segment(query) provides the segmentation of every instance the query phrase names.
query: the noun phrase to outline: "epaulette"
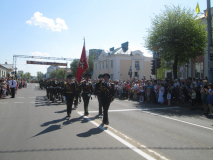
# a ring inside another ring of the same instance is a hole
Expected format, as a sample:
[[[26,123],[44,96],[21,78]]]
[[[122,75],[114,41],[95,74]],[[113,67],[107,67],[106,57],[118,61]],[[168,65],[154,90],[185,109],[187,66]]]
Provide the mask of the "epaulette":
[[[114,83],[109,83],[112,84],[114,85]]]

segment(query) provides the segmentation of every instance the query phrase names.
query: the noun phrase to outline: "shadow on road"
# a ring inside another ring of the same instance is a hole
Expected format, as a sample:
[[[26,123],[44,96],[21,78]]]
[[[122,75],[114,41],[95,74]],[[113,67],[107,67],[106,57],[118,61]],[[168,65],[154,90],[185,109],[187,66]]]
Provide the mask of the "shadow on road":
[[[65,110],[53,112],[56,113],[63,113],[67,111],[66,108]]]
[[[85,132],[77,134],[78,137],[86,137],[84,138],[89,137],[90,137],[90,136],[102,133],[105,129],[103,129],[99,128],[104,126],[103,125],[102,123],[99,127],[95,128],[93,128]]]
[[[46,122],[41,125],[41,127],[48,126],[48,125],[58,123],[62,121],[66,120],[66,117],[63,118],[54,120]]]
[[[49,133],[53,131],[55,131],[63,128],[63,126],[68,125],[75,122],[80,121],[82,122],[80,123],[84,123],[89,121],[88,120],[84,118],[82,117],[84,116],[79,116],[81,117],[70,119],[71,120],[66,120],[66,117],[59,119],[46,122],[41,125],[41,127],[44,127],[50,125],[52,126],[50,126],[44,130],[32,137],[31,138],[44,134]],[[61,122],[64,121],[62,124],[63,125],[57,125],[55,124]],[[53,125],[51,125],[52,123]]]
[[[31,138],[44,134],[49,133],[53,131],[55,131],[61,129],[61,125],[53,125],[51,126],[50,126],[41,132],[32,137]]]

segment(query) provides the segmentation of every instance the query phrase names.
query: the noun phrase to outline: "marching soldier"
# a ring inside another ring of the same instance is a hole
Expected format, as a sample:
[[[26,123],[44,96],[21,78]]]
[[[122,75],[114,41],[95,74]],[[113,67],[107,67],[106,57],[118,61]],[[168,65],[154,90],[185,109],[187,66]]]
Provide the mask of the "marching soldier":
[[[63,93],[64,97],[63,97],[65,101],[66,99],[67,105],[67,117],[69,120],[72,110],[72,106],[75,95],[75,83],[72,82],[72,76],[71,74],[67,76],[67,82],[64,87],[64,95]]]
[[[75,96],[74,103],[75,108],[77,108],[78,104],[78,99],[80,96],[81,88],[79,83],[77,83],[79,82],[75,80],[75,84],[76,92]]]
[[[95,87],[95,96],[96,94],[98,99],[99,105],[99,115],[103,115],[102,108],[101,94],[101,90],[100,85],[101,84],[103,79],[102,80],[102,75],[101,74],[98,76],[99,80],[96,84]]]
[[[101,103],[102,101],[104,115],[103,116],[103,124],[109,125],[107,124],[109,124],[108,115],[108,111],[110,104],[114,99],[114,84],[109,82],[110,76],[108,73],[106,73],[103,75],[104,83],[103,81],[100,85],[101,91]]]
[[[55,79],[50,79],[49,86],[49,93],[50,97],[49,95],[50,99],[49,97],[50,101],[54,102],[53,93],[54,95],[53,85],[54,87],[54,81],[53,80]]]
[[[63,101],[63,96],[64,88],[65,84],[63,79],[62,78],[59,84],[60,88],[59,86],[59,102],[61,100],[63,103],[64,99]]]
[[[84,115],[87,116],[89,114],[88,111],[89,100],[93,91],[92,85],[91,82],[88,81],[89,75],[90,74],[84,74],[84,78],[85,80],[81,82],[80,87],[82,91],[82,96],[84,103]]]

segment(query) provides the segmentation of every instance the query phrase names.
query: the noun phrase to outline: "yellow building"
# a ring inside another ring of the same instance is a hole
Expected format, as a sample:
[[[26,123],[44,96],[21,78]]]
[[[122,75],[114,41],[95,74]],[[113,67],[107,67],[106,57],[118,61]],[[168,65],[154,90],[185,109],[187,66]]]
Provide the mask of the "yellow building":
[[[148,80],[151,75],[151,63],[152,57],[145,57],[141,51],[140,50],[123,52],[123,48],[118,48],[114,50],[114,48],[111,48],[109,54],[104,51],[102,51],[98,58],[94,60],[93,74],[92,78],[95,79],[99,77],[97,75],[106,73],[110,74],[111,78],[109,79],[114,80],[125,80],[123,81],[130,79],[131,74],[133,75],[131,76],[137,79],[142,79],[144,75]]]

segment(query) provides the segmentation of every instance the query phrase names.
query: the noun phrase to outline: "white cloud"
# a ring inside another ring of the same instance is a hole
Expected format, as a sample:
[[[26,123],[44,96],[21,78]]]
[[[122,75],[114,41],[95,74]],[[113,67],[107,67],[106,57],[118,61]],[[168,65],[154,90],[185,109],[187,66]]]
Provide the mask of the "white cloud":
[[[49,54],[47,53],[36,52],[32,52],[31,55],[36,56],[49,56]]]
[[[31,19],[25,22],[28,23],[26,24],[32,25],[32,24],[36,26],[40,26],[40,28],[45,28],[49,30],[50,28],[53,31],[59,31],[59,33],[62,29],[66,30],[68,29],[67,25],[66,25],[64,20],[59,18],[56,18],[56,19],[55,23],[54,20],[43,16],[43,14],[39,12],[35,12],[33,17],[31,17]]]

